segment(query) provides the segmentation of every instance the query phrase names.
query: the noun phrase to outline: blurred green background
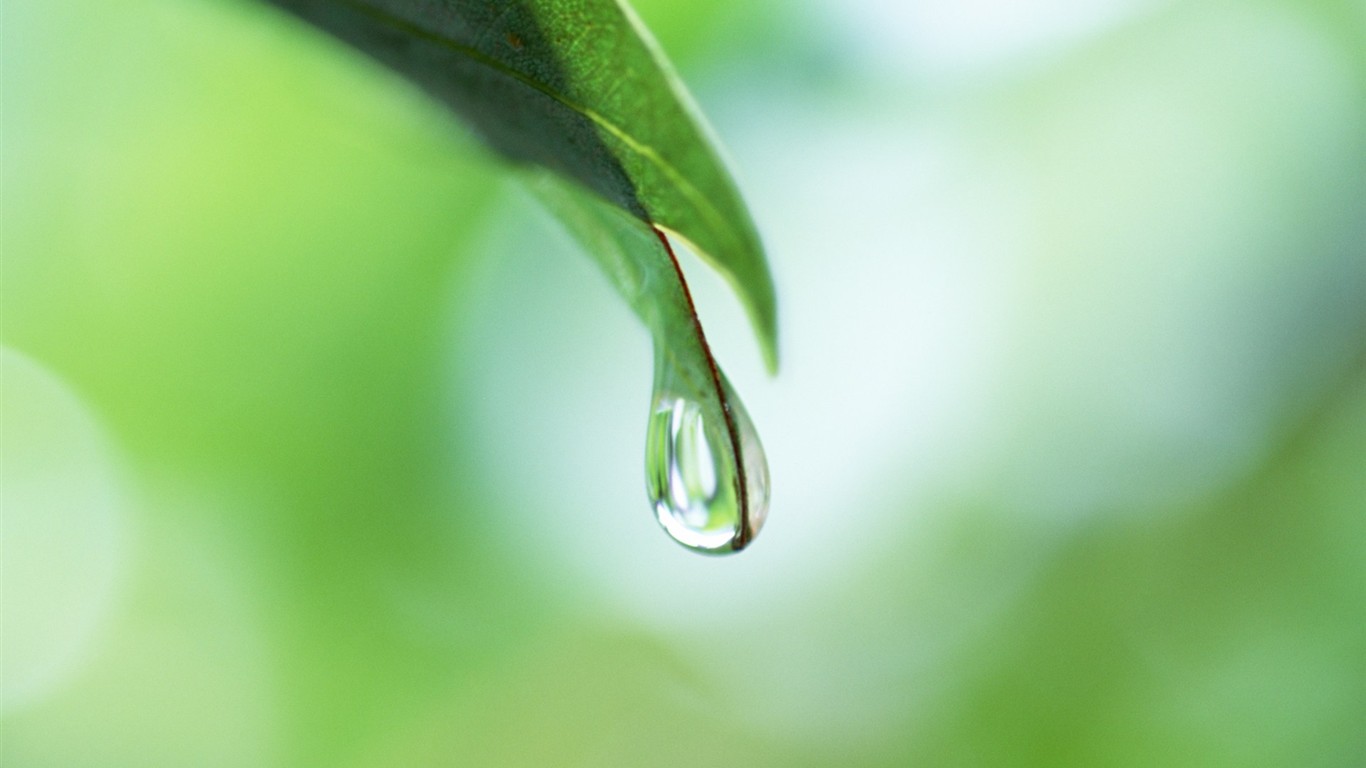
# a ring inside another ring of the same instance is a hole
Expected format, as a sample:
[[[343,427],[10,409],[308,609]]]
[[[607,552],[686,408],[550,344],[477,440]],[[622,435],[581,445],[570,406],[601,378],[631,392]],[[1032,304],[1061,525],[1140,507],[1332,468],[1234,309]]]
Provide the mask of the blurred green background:
[[[268,8],[237,0],[107,0],[103,2],[5,2],[3,29],[3,601],[0,760],[7,768],[98,766],[1363,766],[1366,758],[1366,12],[1360,2],[934,1],[636,3],[721,135],[769,247],[782,301],[784,371],[767,380],[739,306],[698,263],[686,263],[713,343],[765,438],[775,487],[769,525],[752,550],[722,561],[686,553],[654,526],[644,497],[641,453],[650,382],[648,337],[583,255],[454,122],[389,75]]]

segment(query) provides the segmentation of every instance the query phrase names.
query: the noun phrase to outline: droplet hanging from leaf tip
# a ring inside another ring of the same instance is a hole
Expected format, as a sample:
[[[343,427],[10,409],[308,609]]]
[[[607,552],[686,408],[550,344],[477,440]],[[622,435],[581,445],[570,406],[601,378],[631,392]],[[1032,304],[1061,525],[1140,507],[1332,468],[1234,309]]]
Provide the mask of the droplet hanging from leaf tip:
[[[673,539],[692,550],[709,554],[726,554],[743,549],[754,539],[766,519],[769,497],[768,464],[754,426],[728,382],[720,375],[722,401],[707,403],[692,395],[666,354],[658,354],[656,366],[655,385],[647,431],[646,460],[648,493],[658,522]]]

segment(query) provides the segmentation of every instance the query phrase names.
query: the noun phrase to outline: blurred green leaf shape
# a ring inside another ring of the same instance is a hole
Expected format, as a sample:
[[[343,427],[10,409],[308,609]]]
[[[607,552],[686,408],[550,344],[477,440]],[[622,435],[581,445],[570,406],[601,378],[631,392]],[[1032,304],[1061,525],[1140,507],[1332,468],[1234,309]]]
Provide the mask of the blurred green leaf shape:
[[[767,515],[768,468],[751,421],[711,355],[685,282],[664,232],[682,240],[728,280],[751,319],[769,372],[777,368],[776,298],[756,229],[691,100],[631,9],[616,0],[269,0],[392,68],[456,112],[498,153],[529,168],[529,184],[588,250],[655,337],[655,390],[646,447],[647,485],[659,522],[680,544],[705,553],[728,553],[747,547]]]

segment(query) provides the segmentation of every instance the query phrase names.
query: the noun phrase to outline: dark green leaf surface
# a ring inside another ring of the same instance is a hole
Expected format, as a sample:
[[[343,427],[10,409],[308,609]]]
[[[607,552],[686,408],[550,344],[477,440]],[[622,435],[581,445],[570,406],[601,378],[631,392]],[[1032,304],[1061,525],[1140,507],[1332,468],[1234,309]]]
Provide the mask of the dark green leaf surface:
[[[543,167],[572,180],[635,217],[647,234],[652,226],[670,232],[686,242],[728,279],[748,311],[770,370],[777,366],[776,311],[773,285],[755,229],[690,100],[631,11],[615,0],[525,0],[497,3],[474,0],[271,0],[396,70],[460,114],[490,146],[515,161]],[[665,302],[677,293],[671,289],[658,295]]]

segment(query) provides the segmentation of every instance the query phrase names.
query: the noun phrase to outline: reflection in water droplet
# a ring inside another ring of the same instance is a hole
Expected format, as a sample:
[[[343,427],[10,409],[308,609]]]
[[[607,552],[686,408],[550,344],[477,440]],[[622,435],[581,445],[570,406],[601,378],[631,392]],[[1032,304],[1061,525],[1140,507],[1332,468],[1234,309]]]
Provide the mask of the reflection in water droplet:
[[[659,523],[680,544],[702,553],[723,554],[738,551],[750,543],[766,519],[769,496],[768,466],[754,426],[727,381],[721,379],[729,405],[729,424],[718,408],[710,419],[703,404],[682,394],[678,373],[662,353],[657,359],[655,389],[647,432],[647,489]],[[735,460],[737,444],[741,461]]]

